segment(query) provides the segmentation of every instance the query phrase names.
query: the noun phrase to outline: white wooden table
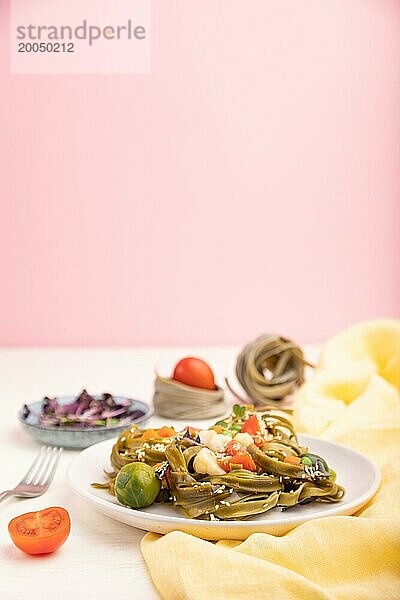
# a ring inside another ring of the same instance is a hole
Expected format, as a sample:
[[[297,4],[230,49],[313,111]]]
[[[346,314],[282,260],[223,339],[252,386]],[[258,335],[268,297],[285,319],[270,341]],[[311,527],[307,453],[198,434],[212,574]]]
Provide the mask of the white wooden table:
[[[67,484],[66,471],[77,453],[73,451],[64,451],[55,479],[49,491],[41,497],[34,499],[10,499],[0,504],[0,600],[28,599],[33,600],[81,600],[93,597],[97,600],[109,600],[114,597],[138,600],[150,600],[158,598],[140,552],[140,541],[145,532],[114,521],[96,512],[87,504],[72,493]],[[178,359],[189,355],[202,357],[212,365],[218,382],[222,383],[226,375],[233,376],[237,347],[219,348],[53,349],[0,349],[0,491],[16,484],[29,466],[39,447],[22,429],[15,416],[21,404],[41,399],[44,395],[76,394],[84,387],[94,394],[109,391],[115,394],[123,394],[151,402],[155,367],[162,374],[168,374]],[[63,506],[70,512],[72,524],[71,534],[66,544],[57,552],[46,557],[29,557],[20,552],[9,540],[7,526],[12,517],[53,505]],[[159,426],[170,421],[154,416],[145,426]],[[306,348],[309,359],[314,360],[319,349]]]

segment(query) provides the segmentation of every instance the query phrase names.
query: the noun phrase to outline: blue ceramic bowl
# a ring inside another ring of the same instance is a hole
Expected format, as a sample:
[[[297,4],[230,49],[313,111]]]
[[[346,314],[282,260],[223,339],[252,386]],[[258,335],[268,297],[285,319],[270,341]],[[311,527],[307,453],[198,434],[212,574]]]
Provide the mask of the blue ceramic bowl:
[[[153,413],[153,409],[147,404],[138,400],[131,400],[131,411],[140,410],[144,414],[123,425],[89,427],[82,429],[75,429],[71,427],[43,426],[39,424],[39,417],[41,410],[42,401],[32,403],[28,405],[29,413],[26,417],[24,407],[19,411],[18,418],[24,428],[33,438],[41,443],[53,446],[58,446],[71,449],[82,449],[94,444],[113,437],[117,438],[121,432],[129,428],[130,424],[146,421]],[[60,404],[69,404],[76,398],[73,396],[64,396],[56,398]],[[127,398],[114,396],[115,401]],[[100,395],[93,398],[100,399]]]

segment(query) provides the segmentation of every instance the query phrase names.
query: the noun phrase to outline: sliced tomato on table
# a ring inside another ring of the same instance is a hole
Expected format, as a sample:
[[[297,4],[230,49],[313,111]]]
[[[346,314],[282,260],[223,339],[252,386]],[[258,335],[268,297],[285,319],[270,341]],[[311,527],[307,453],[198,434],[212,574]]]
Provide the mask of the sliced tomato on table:
[[[10,536],[15,545],[24,552],[28,554],[46,554],[56,551],[66,540],[70,532],[70,518],[68,513],[64,508],[58,507],[52,507],[35,512],[26,513],[16,517],[10,521],[8,528]]]

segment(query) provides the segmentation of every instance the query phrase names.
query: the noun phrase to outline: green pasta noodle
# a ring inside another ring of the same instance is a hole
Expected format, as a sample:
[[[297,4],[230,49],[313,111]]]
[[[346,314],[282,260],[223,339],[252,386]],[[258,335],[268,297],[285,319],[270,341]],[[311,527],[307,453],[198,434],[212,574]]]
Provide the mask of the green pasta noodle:
[[[235,405],[231,414],[207,430],[198,430],[187,427],[177,432],[172,428],[162,428],[158,430],[141,430],[135,425],[121,434],[112,449],[111,456],[112,472],[105,473],[107,482],[91,484],[96,488],[107,489],[113,496],[119,483],[118,474],[122,468],[132,463],[144,463],[153,468],[155,477],[161,480],[161,489],[155,501],[171,504],[190,518],[206,520],[244,520],[278,507],[285,510],[298,505],[311,502],[339,502],[346,492],[335,480],[336,476],[323,458],[310,452],[308,448],[300,445],[294,428],[287,418],[272,409],[260,414],[251,406]]]

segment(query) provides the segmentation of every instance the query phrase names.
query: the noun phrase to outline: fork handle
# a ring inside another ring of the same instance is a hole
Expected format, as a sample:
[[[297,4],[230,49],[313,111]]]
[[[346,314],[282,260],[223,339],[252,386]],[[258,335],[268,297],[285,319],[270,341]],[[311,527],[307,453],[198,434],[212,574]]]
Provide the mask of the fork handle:
[[[0,502],[5,499],[13,495],[13,490],[7,490],[0,493]]]

